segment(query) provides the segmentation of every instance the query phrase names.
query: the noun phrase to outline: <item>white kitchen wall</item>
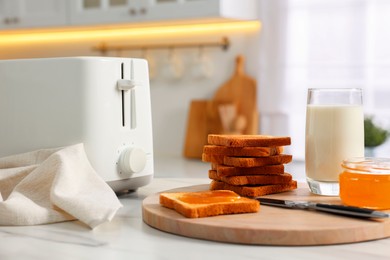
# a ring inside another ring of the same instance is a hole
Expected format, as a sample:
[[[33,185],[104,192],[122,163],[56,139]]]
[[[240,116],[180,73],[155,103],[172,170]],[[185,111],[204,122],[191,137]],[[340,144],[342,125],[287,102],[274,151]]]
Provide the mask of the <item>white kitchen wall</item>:
[[[211,78],[195,79],[190,73],[186,73],[182,79],[176,81],[167,79],[156,79],[151,82],[152,89],[151,93],[153,106],[154,140],[156,152],[174,155],[178,155],[182,154],[185,137],[188,112],[190,101],[193,99],[210,99],[220,85],[227,81],[234,71],[235,57],[239,54],[243,54],[246,58],[246,67],[247,73],[253,77],[256,77],[258,71],[257,46],[257,36],[253,35],[231,35],[232,43],[231,48],[227,51],[212,49],[207,50],[207,55],[211,58],[213,70]],[[187,50],[182,52],[190,61],[190,57],[197,54]],[[191,66],[186,66],[187,69],[191,70]]]
[[[194,78],[190,71],[194,68],[191,64],[198,53],[199,49],[177,49],[176,53],[178,57],[183,59],[184,69],[183,76],[178,79],[169,78],[164,72],[169,54],[169,50],[157,50],[148,52],[153,58],[157,65],[157,76],[151,80],[151,91],[153,126],[155,155],[182,156],[186,130],[187,117],[190,101],[194,99],[208,99],[212,97],[218,87],[230,78],[233,72],[236,55],[242,54],[246,59],[246,73],[259,80],[259,51],[260,31],[253,32],[234,32],[211,35],[194,35],[192,40],[188,35],[185,39],[176,38],[152,39],[147,39],[148,42],[179,42],[183,40],[190,41],[218,40],[226,35],[232,44],[226,52],[219,48],[207,47],[203,49],[211,61],[212,71],[210,78]],[[0,46],[0,59],[38,58],[43,57],[78,56],[101,55],[91,49],[100,42],[93,40],[80,41],[76,39],[58,42],[19,44],[14,44],[10,46]],[[108,53],[108,56],[143,57],[144,53],[140,51],[128,51],[120,53]],[[124,39],[113,39],[113,43],[132,44],[146,40],[122,38]],[[265,92],[259,85],[258,92],[262,96]]]

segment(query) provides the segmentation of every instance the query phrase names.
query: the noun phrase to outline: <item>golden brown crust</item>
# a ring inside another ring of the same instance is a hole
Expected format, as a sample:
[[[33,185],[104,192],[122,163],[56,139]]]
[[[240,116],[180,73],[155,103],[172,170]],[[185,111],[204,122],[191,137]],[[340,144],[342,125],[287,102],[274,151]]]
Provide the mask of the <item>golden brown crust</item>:
[[[168,208],[173,209],[184,216],[190,218],[197,218],[211,216],[221,215],[226,214],[249,213],[257,212],[260,207],[259,201],[243,197],[241,197],[236,201],[202,204],[192,204],[186,203],[178,199],[184,193],[178,192],[174,192],[172,193],[160,193],[160,204]],[[211,192],[209,191],[202,191],[205,192]]]
[[[284,149],[282,146],[270,147],[231,147],[216,145],[205,145],[203,148],[203,153],[213,155],[237,156],[262,157],[274,155],[277,155],[282,153]]]
[[[225,155],[215,155],[207,154],[203,153],[202,156],[202,161],[207,162],[209,162],[217,164],[223,164]]]
[[[292,177],[290,174],[286,173],[281,174],[265,175],[256,175],[234,176],[228,176],[230,177],[223,176],[219,176],[216,170],[209,170],[209,178],[215,180],[224,182],[228,184],[239,186],[248,185],[257,185],[280,184],[286,184],[291,182],[292,181]]]
[[[284,173],[285,168],[283,164],[271,165],[267,165],[255,167],[240,167],[228,166],[220,164],[212,164],[211,170],[217,170],[219,176],[232,176],[247,175],[276,174],[280,174]]]
[[[213,163],[209,164],[211,165],[211,169],[213,170],[217,170],[217,168],[219,165],[223,165],[221,164]]]
[[[297,182],[294,180],[287,184],[275,184],[271,185],[251,186],[236,186],[228,184],[223,182],[212,180],[211,184],[210,185],[210,190],[229,190],[233,191],[242,196],[251,197],[256,197],[265,195],[270,194],[278,193],[292,190],[297,188]]]
[[[262,157],[236,157],[220,155],[214,155],[202,153],[202,161],[217,164],[229,166],[246,168],[253,167],[257,167],[269,165],[275,165],[284,164],[288,163],[292,161],[292,155],[281,154],[272,156]]]
[[[231,147],[259,147],[282,146],[291,145],[291,138],[286,136],[282,137],[263,135],[228,135],[212,134],[208,134],[208,142],[209,144],[226,146]]]
[[[280,154],[281,155],[277,155],[265,157],[235,157],[225,156],[223,162],[224,165],[232,166],[237,167],[255,167],[269,165],[284,164],[288,163],[292,161],[292,155]]]

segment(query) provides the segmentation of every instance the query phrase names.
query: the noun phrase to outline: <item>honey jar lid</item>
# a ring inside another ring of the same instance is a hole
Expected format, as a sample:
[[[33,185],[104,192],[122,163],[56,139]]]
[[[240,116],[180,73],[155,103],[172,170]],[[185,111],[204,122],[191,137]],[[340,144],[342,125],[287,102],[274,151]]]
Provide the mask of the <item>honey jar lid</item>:
[[[343,161],[342,163],[342,167],[347,171],[354,172],[352,173],[371,174],[379,174],[390,175],[390,158],[384,158],[364,157],[353,157],[355,158],[350,158]]]

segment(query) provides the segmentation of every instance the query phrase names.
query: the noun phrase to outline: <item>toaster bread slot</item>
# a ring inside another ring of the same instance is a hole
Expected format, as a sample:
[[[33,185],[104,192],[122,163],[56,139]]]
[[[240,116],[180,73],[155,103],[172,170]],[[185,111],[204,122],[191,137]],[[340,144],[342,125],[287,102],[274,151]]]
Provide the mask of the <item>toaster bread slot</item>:
[[[117,81],[117,87],[118,89],[121,93],[121,115],[122,127],[130,127],[131,129],[132,121],[132,97],[131,99],[132,93],[130,92],[134,91],[135,83],[134,81],[127,79],[124,78],[128,78],[130,74],[126,74],[126,64],[122,63],[121,64],[121,77],[122,78]]]
[[[124,103],[125,105],[125,94],[124,90],[121,90],[121,105],[122,111],[121,109],[122,113],[122,126],[125,127],[125,108]],[[124,79],[124,63],[121,63],[121,79]]]
[[[130,79],[124,79],[124,74],[125,70],[124,65],[122,62],[121,71],[122,69],[121,76],[122,77],[117,83],[117,88],[121,91],[122,99],[122,126],[126,128],[128,119],[130,129],[134,129],[137,127],[136,112],[136,87],[140,87],[144,86],[144,82],[134,80],[134,72],[133,63],[131,63],[130,75]],[[127,113],[129,113],[129,118],[127,119]]]
[[[131,89],[130,92],[131,107],[130,114],[130,127],[131,129],[135,129],[136,127],[136,98],[135,89]]]
[[[131,88],[130,93],[131,108],[130,111],[130,127],[131,129],[135,129],[136,127],[136,105],[135,88]],[[131,68],[130,73],[131,71],[130,78],[134,85],[142,85],[138,82],[139,83],[135,82],[134,63],[132,59],[131,62]]]

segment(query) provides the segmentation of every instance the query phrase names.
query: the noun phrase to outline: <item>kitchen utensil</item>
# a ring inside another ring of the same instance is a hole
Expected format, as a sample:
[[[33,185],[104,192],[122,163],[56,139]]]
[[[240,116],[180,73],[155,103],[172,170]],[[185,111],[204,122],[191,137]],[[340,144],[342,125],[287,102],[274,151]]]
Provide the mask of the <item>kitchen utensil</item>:
[[[152,80],[156,78],[158,74],[158,69],[156,60],[153,54],[148,49],[144,49],[143,52],[143,59],[144,59],[148,62],[149,74],[149,79]]]
[[[318,203],[307,201],[300,201],[284,200],[268,198],[257,198],[261,204],[272,206],[287,208],[296,209],[309,209],[314,210],[343,215],[351,216],[355,217],[378,218],[389,218],[390,216],[389,214],[382,212],[364,208],[355,207],[340,205],[330,204]]]
[[[97,57],[70,57],[66,58],[58,58],[7,60],[0,61],[0,157],[42,149],[67,146],[78,143],[84,143],[86,153],[91,164],[96,171],[115,191],[126,190],[133,190],[150,182],[153,176],[153,147],[149,82],[147,61],[140,59]]]
[[[222,133],[227,134],[232,133],[234,129],[233,130],[234,125],[234,121],[237,115],[236,106],[233,104],[222,104],[218,106],[219,117],[220,117],[222,125],[222,129],[223,129]]]
[[[209,240],[233,243],[268,245],[326,245],[359,242],[390,237],[390,219],[351,218],[333,214],[319,214],[315,211],[303,210],[287,210],[282,208],[261,206],[259,213],[226,215],[195,219],[188,219],[173,210],[162,207],[159,203],[159,194],[153,194],[144,199],[142,206],[144,222],[153,227],[160,230],[184,236]],[[269,198],[284,199],[295,199],[335,204],[340,203],[339,197],[320,196],[312,194],[304,183],[298,183],[298,189],[293,191],[264,196]],[[167,191],[165,192],[187,192],[209,190],[209,184],[189,186]]]
[[[177,80],[181,78],[183,76],[184,70],[184,66],[182,58],[178,53],[177,50],[172,48],[173,49],[170,49],[168,60],[166,64],[165,72],[165,76],[169,79]]]
[[[192,77],[196,79],[200,79],[209,78],[212,76],[214,68],[213,67],[212,61],[207,54],[203,46],[199,46],[199,52],[193,59],[191,70]]]

